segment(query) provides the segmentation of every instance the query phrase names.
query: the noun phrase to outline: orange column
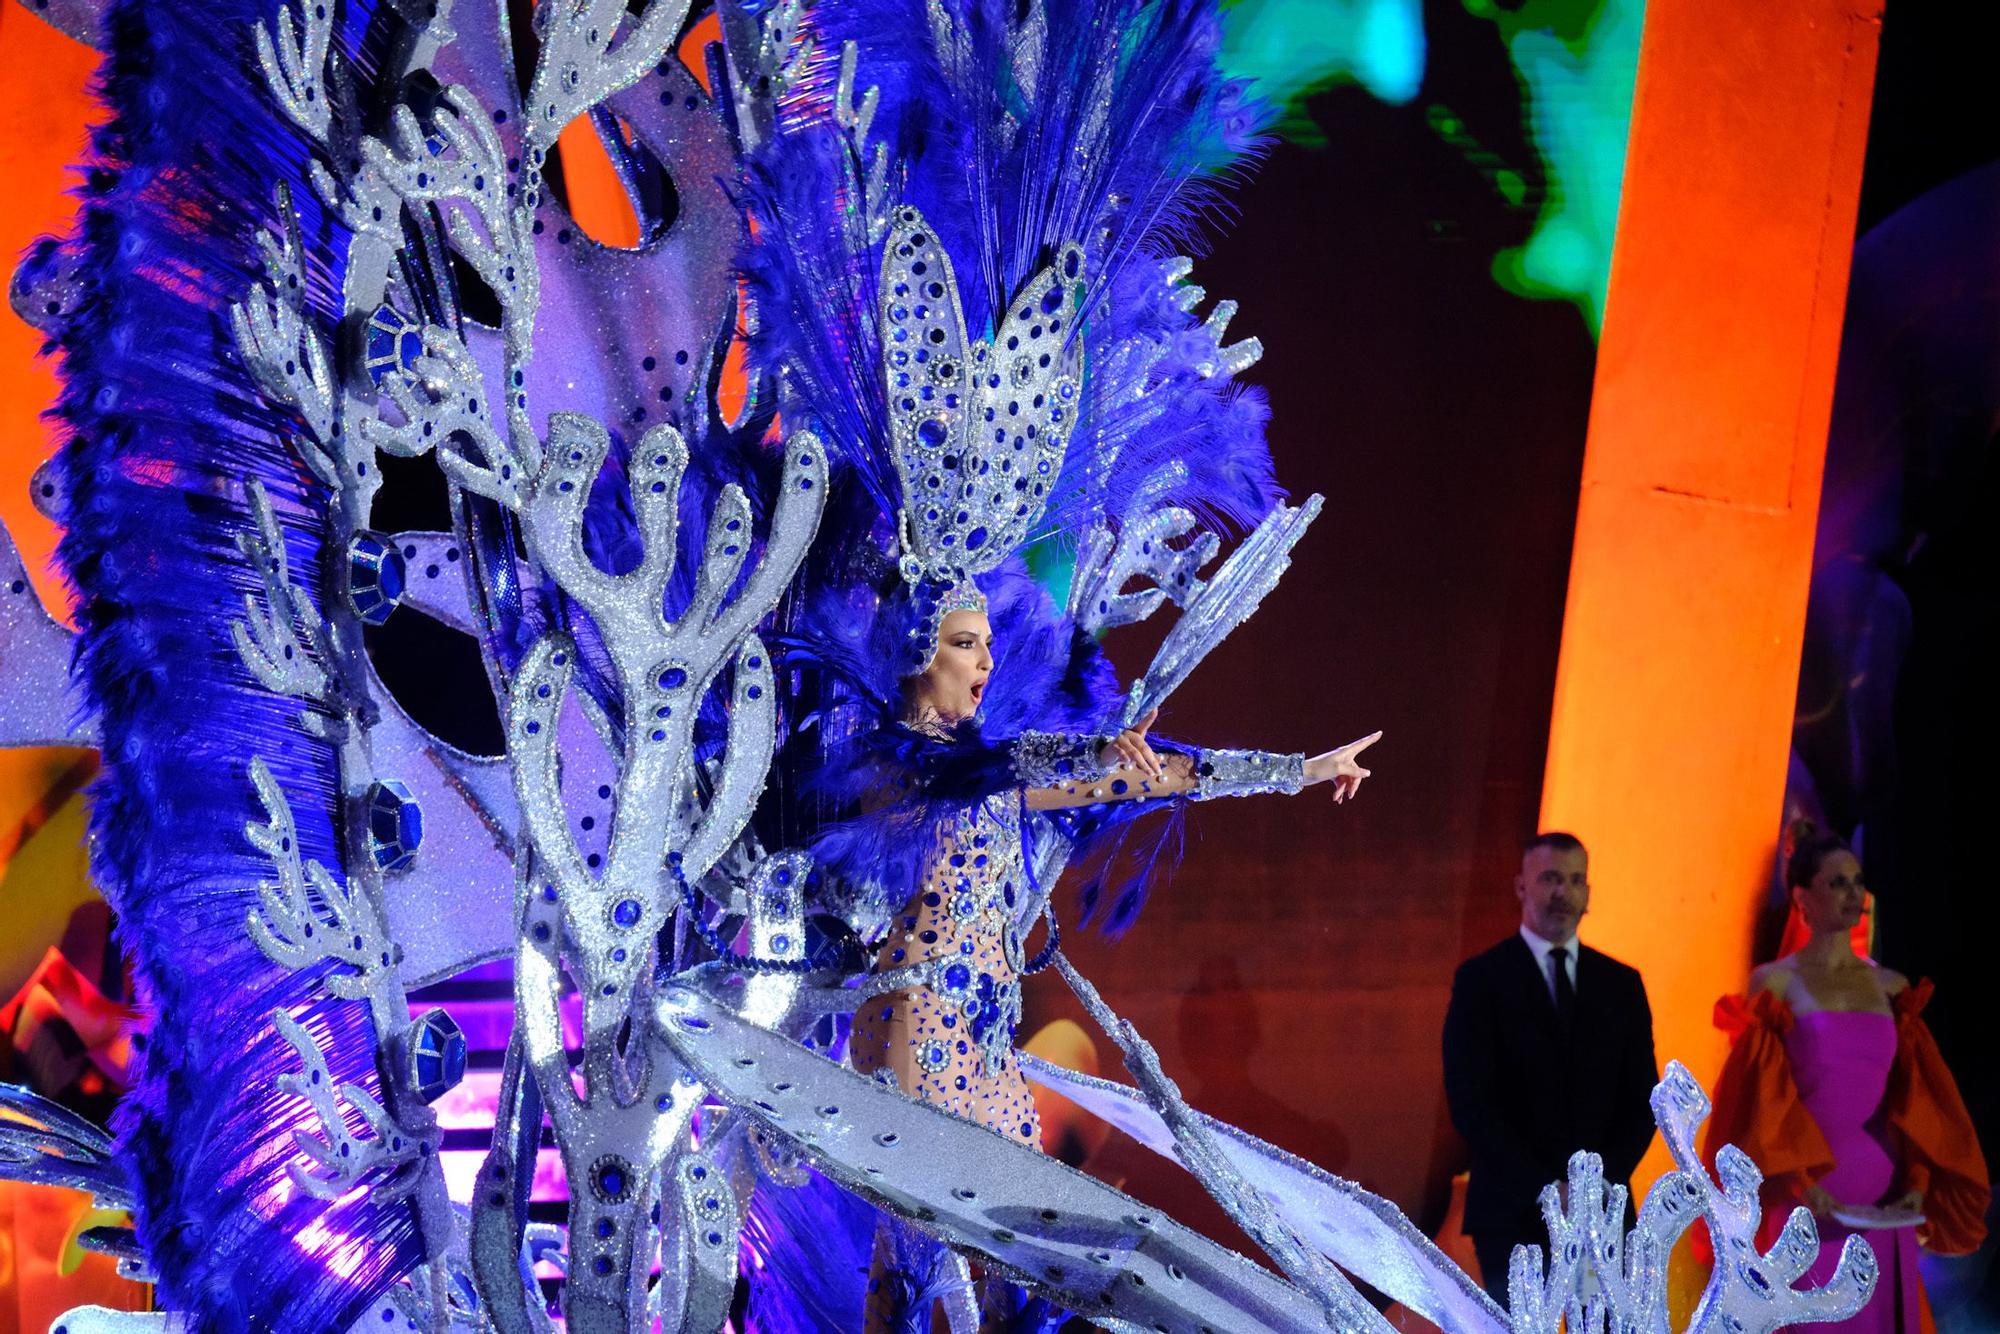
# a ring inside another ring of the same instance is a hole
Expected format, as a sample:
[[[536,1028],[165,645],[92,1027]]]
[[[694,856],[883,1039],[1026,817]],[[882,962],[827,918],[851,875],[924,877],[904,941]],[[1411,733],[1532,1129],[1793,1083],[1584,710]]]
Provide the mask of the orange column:
[[[1653,1002],[1657,1047],[1711,1086],[1726,1045],[1708,1020],[1714,998],[1745,983],[1756,903],[1768,882],[1780,817],[1814,534],[1883,0],[1766,0],[1719,9],[1709,0],[1648,0],[1619,220],[1597,368],[1558,672],[1542,812],[1543,827],[1571,829],[1590,845],[1594,893],[1586,940],[1642,969]],[[1668,1162],[1657,1145],[1637,1181],[1641,1190]]]

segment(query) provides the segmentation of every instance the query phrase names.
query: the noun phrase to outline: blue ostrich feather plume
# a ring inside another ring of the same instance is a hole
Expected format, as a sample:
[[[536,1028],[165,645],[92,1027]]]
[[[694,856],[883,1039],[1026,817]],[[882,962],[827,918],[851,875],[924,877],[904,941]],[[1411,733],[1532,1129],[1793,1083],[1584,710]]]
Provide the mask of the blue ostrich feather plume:
[[[1088,332],[1091,349],[1077,428],[1033,536],[1072,538],[1101,518],[1121,518],[1136,494],[1170,464],[1180,464],[1179,480],[1148,495],[1151,503],[1186,507],[1210,528],[1246,532],[1260,522],[1284,495],[1275,482],[1266,434],[1269,410],[1262,387],[1239,384],[1220,366],[1216,339],[1181,298],[1185,292],[1174,260],[1142,259],[1119,271]]]
[[[791,1188],[766,1179],[758,1183],[743,1229],[741,1270],[749,1282],[748,1327],[757,1334],[818,1334],[822,1331],[863,1329],[867,1285],[876,1230],[884,1217],[877,1209],[806,1168],[808,1175],[803,1185]]]
[[[266,818],[247,773],[251,758],[263,757],[289,798],[303,855],[339,870],[335,751],[299,724],[300,702],[268,694],[237,659],[227,629],[262,583],[234,544],[251,527],[245,481],[261,480],[278,514],[293,571],[310,584],[325,562],[327,496],[287,451],[298,422],[264,403],[233,351],[226,311],[260,276],[254,237],[277,222],[273,185],[285,181],[305,212],[311,299],[325,317],[338,289],[339,227],[315,211],[304,144],[265,98],[250,36],[271,6],[223,0],[199,6],[121,3],[110,12],[101,94],[112,115],[96,132],[81,220],[83,308],[61,340],[66,530],[59,557],[80,599],[76,670],[100,735],[104,766],[92,796],[93,872],[115,911],[151,1022],[139,1083],[117,1115],[118,1157],[132,1184],[139,1236],[158,1275],[158,1301],[204,1331],[340,1329],[421,1257],[413,1208],[360,1190],[331,1203],[309,1198],[288,1178],[296,1130],[313,1124],[309,1105],[275,1087],[299,1060],[270,1022],[273,1009],[287,1009],[320,1043],[333,1077],[379,1094],[376,1048],[364,1003],[330,999],[319,985],[331,964],[293,971],[265,959],[244,928],[270,866],[245,839],[245,823]],[[364,48],[378,17],[368,4],[347,4],[338,41],[361,79],[371,74]]]
[[[1133,259],[1195,246],[1203,217],[1221,206],[1221,188],[1263,148],[1273,110],[1219,72],[1220,16],[1214,0],[1087,0],[1025,5],[1008,0],[847,0],[815,10],[811,26],[822,53],[856,43],[857,85],[878,87],[877,134],[907,175],[901,201],[919,207],[952,254],[970,331],[991,329],[1006,301],[1068,241],[1084,245],[1088,280],[1099,297]],[[792,99],[802,112],[827,103],[838,64],[828,55]]]
[[[1173,251],[1194,248],[1201,218],[1220,210],[1223,187],[1260,153],[1272,111],[1218,72],[1219,16],[1213,0],[1092,0],[1023,7],[1009,0],[849,0],[815,7],[807,21],[817,54],[788,96],[782,130],[749,161],[740,199],[757,225],[740,261],[759,321],[750,345],[753,365],[784,384],[885,515],[902,505],[889,440],[875,308],[882,253],[860,207],[867,172],[831,118],[842,44],[856,46],[856,86],[879,90],[872,142],[891,164],[890,195],[921,210],[953,260],[969,337],[990,337],[1005,303],[1070,240],[1085,246],[1086,398],[1063,474],[1034,535],[1075,537],[1085,524],[1124,505],[1169,458],[1190,464],[1168,500],[1224,524],[1248,528],[1274,504],[1262,396],[1236,387],[1160,266]],[[835,540],[864,541],[866,526]]]

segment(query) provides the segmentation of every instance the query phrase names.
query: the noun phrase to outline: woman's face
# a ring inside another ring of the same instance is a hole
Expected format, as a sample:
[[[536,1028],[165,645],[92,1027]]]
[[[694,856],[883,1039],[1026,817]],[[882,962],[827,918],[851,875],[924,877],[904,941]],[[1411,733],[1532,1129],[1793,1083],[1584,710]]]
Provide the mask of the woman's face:
[[[932,662],[918,678],[911,696],[915,715],[920,719],[933,714],[950,725],[976,714],[993,667],[992,649],[993,637],[987,614],[974,610],[955,610],[942,620],[938,648]]]
[[[1852,929],[1860,920],[1866,901],[1866,884],[1858,859],[1846,849],[1837,849],[1823,857],[1810,885],[1794,889],[1794,898],[1809,929],[1816,934]]]

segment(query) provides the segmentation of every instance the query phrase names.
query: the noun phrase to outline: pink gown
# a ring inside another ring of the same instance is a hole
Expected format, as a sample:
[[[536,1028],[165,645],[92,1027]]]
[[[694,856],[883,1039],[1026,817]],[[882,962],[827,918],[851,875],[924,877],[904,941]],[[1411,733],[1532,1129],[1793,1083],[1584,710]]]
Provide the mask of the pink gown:
[[[1799,1015],[1783,1041],[1801,1100],[1824,1135],[1836,1165],[1817,1182],[1840,1204],[1882,1205],[1894,1187],[1899,1173],[1879,1114],[1898,1045],[1896,1021],[1890,1014],[1822,1011]],[[1861,1312],[1844,1322],[1801,1325],[1796,1329],[1854,1334],[1916,1334],[1920,1326],[1920,1283],[1915,1229],[1903,1228],[1859,1231],[1875,1252],[1880,1274],[1875,1294]],[[1854,1232],[1832,1218],[1819,1221],[1822,1247],[1819,1259],[1799,1286],[1816,1287],[1832,1275],[1843,1240]]]

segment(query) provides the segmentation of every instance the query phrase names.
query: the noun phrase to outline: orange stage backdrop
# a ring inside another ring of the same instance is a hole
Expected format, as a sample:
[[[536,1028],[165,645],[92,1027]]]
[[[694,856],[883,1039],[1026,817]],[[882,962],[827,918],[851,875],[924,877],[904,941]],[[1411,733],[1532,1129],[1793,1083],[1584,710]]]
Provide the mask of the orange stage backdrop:
[[[18,257],[40,236],[67,232],[76,202],[66,191],[76,183],[68,168],[84,156],[88,127],[96,118],[96,105],[87,95],[87,84],[97,64],[97,53],[51,28],[15,4],[0,5],[0,181],[5,181],[7,204],[0,212],[0,257],[9,276]],[[36,356],[43,338],[8,310],[0,311],[0,511],[46,604],[58,610],[67,605],[59,583],[47,566],[57,534],[29,505],[28,478],[53,449],[52,437],[40,417],[55,398],[57,384],[50,365]]]
[[[1607,308],[1597,365],[1543,794],[1543,826],[1574,830],[1590,844],[1595,895],[1587,933],[1592,942],[1642,969],[1652,996],[1660,1058],[1677,1057],[1711,1086],[1726,1045],[1708,1023],[1712,998],[1745,983],[1754,921],[1777,842],[1821,478],[1879,36],[1882,0],[1769,0],[1720,12],[1704,0],[1649,0]],[[1669,1164],[1659,1146],[1640,1171],[1640,1189]]]

